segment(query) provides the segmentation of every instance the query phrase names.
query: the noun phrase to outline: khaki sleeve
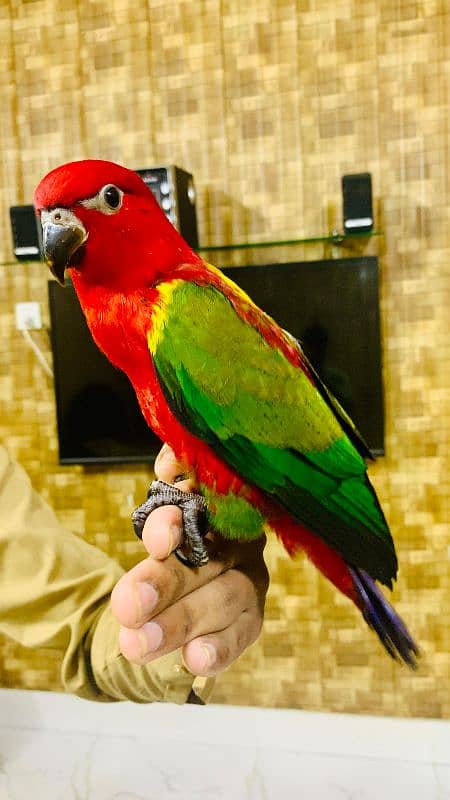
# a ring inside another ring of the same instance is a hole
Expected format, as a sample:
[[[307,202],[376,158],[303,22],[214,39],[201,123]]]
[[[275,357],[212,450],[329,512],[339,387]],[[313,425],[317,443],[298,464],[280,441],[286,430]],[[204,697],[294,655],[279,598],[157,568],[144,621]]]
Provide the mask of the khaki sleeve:
[[[123,572],[119,565],[99,550],[63,529],[52,510],[33,489],[27,475],[21,467],[10,460],[5,449],[0,446],[0,632],[24,646],[54,648],[63,653],[61,679],[64,690],[86,698],[100,701],[127,700],[138,702],[163,701],[185,703],[192,689],[205,698],[210,690],[191,675],[182,664],[181,653],[177,651],[144,667],[131,664],[120,655],[118,644],[118,624],[111,612],[109,602],[110,593]]]

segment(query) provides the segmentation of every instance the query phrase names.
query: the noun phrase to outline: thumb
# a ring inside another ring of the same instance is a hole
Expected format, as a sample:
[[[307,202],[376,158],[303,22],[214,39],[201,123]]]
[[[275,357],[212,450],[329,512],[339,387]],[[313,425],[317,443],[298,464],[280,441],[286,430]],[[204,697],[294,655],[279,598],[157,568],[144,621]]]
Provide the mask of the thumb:
[[[165,443],[155,459],[154,468],[156,478],[164,481],[167,483],[176,483],[178,488],[183,491],[191,491],[195,490],[195,478],[193,472],[184,461],[177,459],[173,450]]]

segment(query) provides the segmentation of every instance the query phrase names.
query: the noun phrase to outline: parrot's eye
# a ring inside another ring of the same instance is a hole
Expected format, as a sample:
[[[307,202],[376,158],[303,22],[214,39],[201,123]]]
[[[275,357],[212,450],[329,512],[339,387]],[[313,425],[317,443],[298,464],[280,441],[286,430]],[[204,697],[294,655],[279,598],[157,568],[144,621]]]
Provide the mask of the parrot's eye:
[[[102,188],[102,189],[99,193],[99,199],[104,201],[105,204],[112,210],[117,210],[121,207],[123,193],[115,186],[110,184]]]
[[[114,214],[121,209],[123,197],[123,191],[112,184],[107,184],[93,197],[80,201],[83,206],[99,211],[105,214]]]

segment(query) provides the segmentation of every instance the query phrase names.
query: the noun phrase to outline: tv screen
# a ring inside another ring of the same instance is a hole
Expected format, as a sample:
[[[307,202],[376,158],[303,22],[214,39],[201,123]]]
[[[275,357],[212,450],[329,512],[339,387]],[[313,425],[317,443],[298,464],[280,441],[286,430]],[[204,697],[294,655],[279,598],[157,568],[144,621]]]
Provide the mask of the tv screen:
[[[356,258],[280,264],[268,264],[223,270],[284,328],[300,340],[306,353],[322,379],[352,417],[374,454],[384,453],[384,431],[379,308],[378,265],[376,256]],[[162,443],[148,429],[140,411],[132,388],[126,376],[110,364],[93,342],[72,285],[63,287],[49,280],[49,295],[60,464],[139,462],[153,462]],[[225,330],[217,334],[227,336]]]

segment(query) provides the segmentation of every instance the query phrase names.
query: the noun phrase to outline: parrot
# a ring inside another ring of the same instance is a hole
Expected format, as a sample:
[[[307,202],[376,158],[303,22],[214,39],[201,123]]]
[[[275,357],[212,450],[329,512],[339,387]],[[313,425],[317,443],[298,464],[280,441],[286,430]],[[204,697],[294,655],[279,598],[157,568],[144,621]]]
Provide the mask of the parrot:
[[[392,658],[415,670],[420,651],[407,627],[387,599],[381,585],[392,590],[398,567],[396,549],[383,511],[367,472],[371,453],[354,424],[311,366],[299,342],[257,306],[243,290],[186,243],[137,172],[107,160],[89,159],[69,162],[53,169],[37,184],[33,202],[42,227],[44,257],[54,277],[63,285],[68,272],[94,341],[112,363],[129,377],[147,424],[196,475],[197,491],[186,494],[161,481],[153,481],[147,500],[134,514],[135,529],[139,535],[147,514],[155,507],[175,503],[182,509],[185,539],[179,555],[190,568],[200,568],[209,558],[204,536],[209,528],[226,539],[247,542],[260,538],[266,530],[275,532],[291,558],[302,551],[325,578],[354,604]]]

